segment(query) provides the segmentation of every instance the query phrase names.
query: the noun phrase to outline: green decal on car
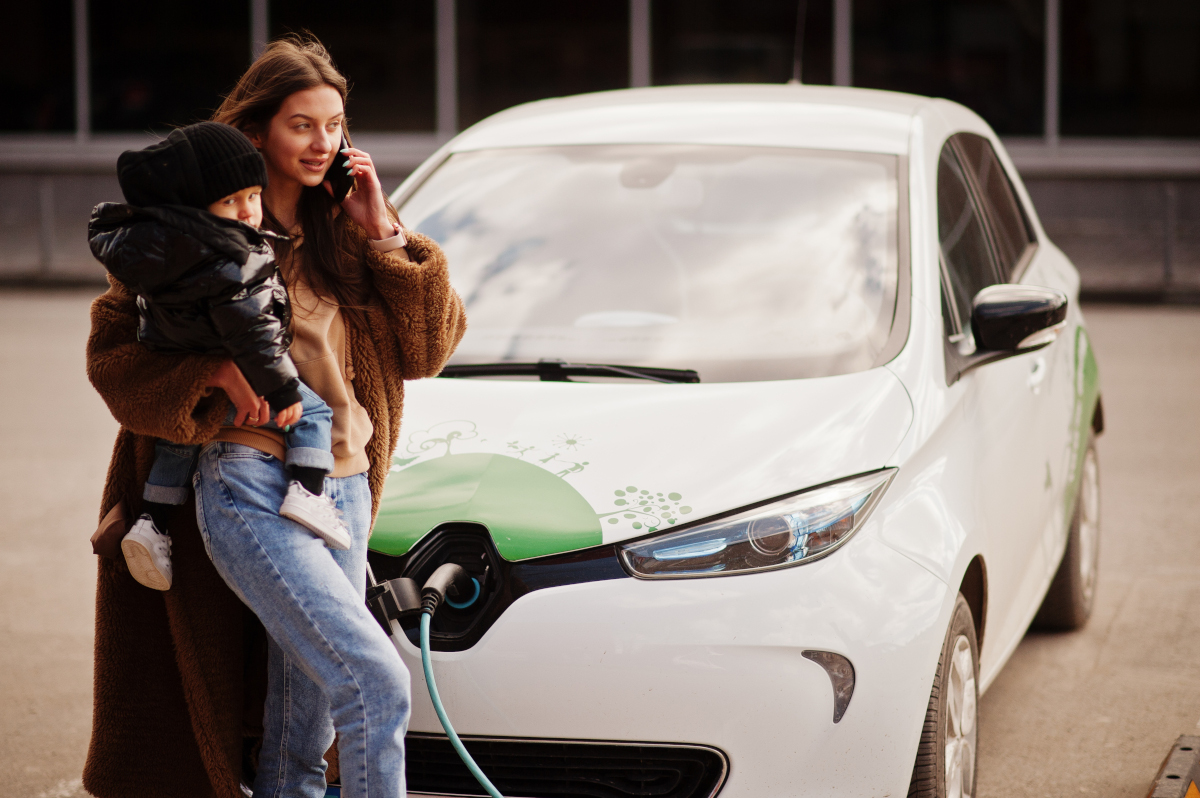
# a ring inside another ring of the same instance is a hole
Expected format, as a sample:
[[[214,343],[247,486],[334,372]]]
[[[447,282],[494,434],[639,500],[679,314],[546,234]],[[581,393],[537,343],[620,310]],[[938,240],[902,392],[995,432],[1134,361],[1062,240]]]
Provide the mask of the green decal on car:
[[[1074,404],[1070,429],[1071,433],[1071,445],[1067,486],[1064,496],[1065,519],[1071,517],[1079,488],[1083,462],[1099,396],[1099,381],[1098,368],[1087,332],[1082,325],[1076,328],[1074,360]]]
[[[602,524],[612,533],[622,528],[652,532],[681,522],[692,510],[677,492],[655,492],[627,484],[614,490],[611,510],[599,511],[568,481],[585,471],[591,462],[573,454],[591,441],[580,435],[563,433],[546,443],[532,444],[500,437],[487,446],[501,451],[465,452],[460,450],[490,443],[471,420],[442,421],[408,436],[406,448],[396,454],[384,489],[370,544],[371,549],[395,556],[406,554],[418,541],[442,524],[458,522],[482,524],[488,529],[501,556],[511,561],[562,553],[602,544]]]
[[[417,463],[392,474],[385,485],[371,543],[371,549],[397,556],[407,553],[418,540],[443,523],[458,521],[480,523],[488,529],[501,556],[510,561],[523,560],[602,544],[601,522],[593,508],[576,489],[557,474],[505,454],[447,454]]]
[[[681,494],[674,492],[667,493],[655,492],[633,486],[625,486],[614,491],[616,510],[598,515],[609,524],[618,524],[624,521],[630,523],[633,529],[653,532],[661,527],[678,523],[683,515],[691,514],[692,508],[684,504]]]

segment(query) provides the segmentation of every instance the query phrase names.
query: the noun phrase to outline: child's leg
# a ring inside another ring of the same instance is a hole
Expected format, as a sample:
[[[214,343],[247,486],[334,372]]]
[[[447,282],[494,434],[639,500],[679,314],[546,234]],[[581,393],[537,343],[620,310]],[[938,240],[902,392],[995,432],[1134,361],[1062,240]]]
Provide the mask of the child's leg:
[[[285,464],[292,477],[298,481],[313,495],[322,495],[324,488],[324,479],[333,468],[334,461],[331,451],[332,410],[310,389],[301,382],[299,388],[302,399],[303,414],[298,422],[293,424],[285,436],[287,447]]]
[[[301,382],[300,389],[303,411],[302,417],[286,434],[287,451],[285,465],[292,481],[279,514],[306,527],[324,540],[331,549],[348,549],[351,542],[348,530],[333,502],[324,493],[325,478],[332,471],[334,462],[331,450],[332,410],[310,389]]]
[[[191,474],[200,446],[177,444],[160,439],[155,444],[155,457],[143,494],[142,514],[122,540],[121,546],[130,575],[141,584],[156,590],[169,590],[173,578],[170,557],[171,542],[166,533],[168,521],[172,512],[187,500]]]
[[[155,443],[155,457],[143,493],[143,512],[150,515],[159,531],[166,533],[168,520],[176,508],[186,502],[190,488],[190,478],[200,446],[179,444],[160,439]]]

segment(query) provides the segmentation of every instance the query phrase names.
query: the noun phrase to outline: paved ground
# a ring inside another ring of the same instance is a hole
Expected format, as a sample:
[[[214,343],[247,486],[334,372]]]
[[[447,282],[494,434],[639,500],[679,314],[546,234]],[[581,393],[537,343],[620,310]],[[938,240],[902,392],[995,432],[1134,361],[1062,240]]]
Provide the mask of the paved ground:
[[[1089,625],[1078,634],[1029,634],[981,702],[980,797],[1089,795],[1116,798],[1141,798],[1178,733],[1197,733],[1200,717],[1200,499],[1200,308],[1137,308],[1108,306],[1085,308],[1100,367],[1107,432],[1098,440],[1102,485],[1102,542],[1097,604]]]
[[[980,798],[1088,795],[1116,798],[1142,798],[1171,742],[1179,733],[1195,731],[1200,715],[1200,640],[1195,619],[1200,590],[1200,309],[1095,307],[1087,310],[1101,367],[1108,432],[1100,441],[1104,523],[1098,606],[1090,626],[1078,635],[1029,635],[981,704]],[[90,293],[39,293],[0,291],[0,452],[0,640],[0,768],[7,795],[35,798],[75,798],[89,734],[94,563],[87,540],[97,520],[99,495],[116,426],[86,380],[82,363]]]
[[[88,304],[94,292],[46,293],[0,292],[0,470],[0,648],[0,771],[9,795],[27,797],[69,798],[82,793],[78,785],[90,733],[91,697],[92,606],[95,586],[95,562],[87,540],[94,529],[108,457],[117,426],[89,384],[84,371],[84,349],[88,328]]]

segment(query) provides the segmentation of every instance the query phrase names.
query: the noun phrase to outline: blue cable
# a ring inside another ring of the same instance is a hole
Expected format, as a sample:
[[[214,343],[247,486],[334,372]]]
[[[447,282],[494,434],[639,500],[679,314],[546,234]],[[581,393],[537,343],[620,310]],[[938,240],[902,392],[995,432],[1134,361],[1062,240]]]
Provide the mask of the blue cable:
[[[430,651],[430,626],[432,611],[427,609],[422,612],[420,620],[420,643],[423,669],[428,690],[436,713],[453,747],[471,773],[492,798],[504,798],[482,771],[467,751],[448,719],[440,698],[433,675]]]

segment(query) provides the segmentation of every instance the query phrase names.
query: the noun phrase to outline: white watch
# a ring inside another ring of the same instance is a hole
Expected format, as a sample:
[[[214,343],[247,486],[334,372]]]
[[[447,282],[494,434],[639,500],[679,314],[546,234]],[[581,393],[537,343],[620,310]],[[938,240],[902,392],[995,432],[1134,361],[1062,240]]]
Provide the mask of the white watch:
[[[393,223],[394,235],[385,239],[369,241],[371,247],[378,252],[388,252],[405,247],[407,242],[403,229],[399,223]]]

